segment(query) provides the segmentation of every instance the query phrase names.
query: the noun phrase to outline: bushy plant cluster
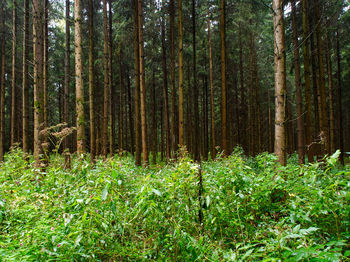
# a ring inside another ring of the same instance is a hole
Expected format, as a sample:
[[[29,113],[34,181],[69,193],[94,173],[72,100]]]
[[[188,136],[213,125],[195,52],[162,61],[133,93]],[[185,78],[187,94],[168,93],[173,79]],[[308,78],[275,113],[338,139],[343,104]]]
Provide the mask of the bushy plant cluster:
[[[6,156],[5,162],[0,164],[0,260],[11,261],[173,261],[348,261],[350,253],[350,168],[338,166],[336,162],[337,154],[321,162],[299,166],[293,156],[286,167],[278,166],[274,155],[264,153],[254,158],[246,158],[238,150],[228,158],[205,162],[200,166],[185,158],[173,164],[143,168],[135,167],[132,157],[116,157],[97,161],[93,167],[88,158],[73,158],[71,170],[64,170],[62,156],[54,155],[45,171],[35,170],[32,159],[23,161],[23,153],[19,150],[14,150]]]

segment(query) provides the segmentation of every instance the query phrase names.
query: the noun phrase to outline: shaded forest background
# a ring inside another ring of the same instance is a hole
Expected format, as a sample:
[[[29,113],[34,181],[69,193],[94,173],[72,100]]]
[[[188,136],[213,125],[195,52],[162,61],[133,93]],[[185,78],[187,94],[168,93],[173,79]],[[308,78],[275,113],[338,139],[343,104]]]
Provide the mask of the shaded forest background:
[[[89,0],[80,2],[81,20],[74,11],[74,3],[69,1],[32,1],[43,8],[37,18],[31,1],[27,0],[1,1],[1,118],[0,157],[14,145],[23,146],[25,152],[35,152],[36,139],[40,154],[53,149],[53,144],[60,142],[60,151],[79,152],[89,151],[92,157],[126,151],[135,155],[136,164],[147,163],[149,153],[152,161],[176,158],[179,146],[185,146],[195,160],[213,158],[217,154],[230,154],[236,146],[241,146],[246,154],[254,156],[264,151],[273,152],[275,135],[274,27],[271,1],[262,0],[240,1],[174,1]],[[350,25],[349,3],[342,0],[324,1],[283,1],[285,43],[284,47],[286,91],[285,100],[285,152],[290,155],[298,150],[300,162],[304,162],[304,155],[313,158],[334,153],[337,148],[344,152],[350,151],[350,115],[347,107],[350,103],[350,36],[348,32]],[[42,87],[37,104],[34,93],[36,61],[33,52],[33,24],[36,18],[41,23],[43,46]],[[81,72],[77,74],[77,40],[81,37]],[[42,115],[38,125],[34,122],[35,109]],[[79,97],[76,79],[81,83]],[[79,23],[82,31],[75,30]],[[70,127],[77,127],[78,133]],[[77,117],[79,109],[83,113]]]

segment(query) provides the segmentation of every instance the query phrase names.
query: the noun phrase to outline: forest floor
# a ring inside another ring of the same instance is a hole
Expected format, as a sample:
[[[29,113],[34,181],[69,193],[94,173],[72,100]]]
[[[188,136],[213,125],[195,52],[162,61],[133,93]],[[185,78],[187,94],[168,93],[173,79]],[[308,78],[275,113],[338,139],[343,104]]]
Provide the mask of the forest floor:
[[[277,164],[275,156],[265,153],[253,158],[246,157],[237,150],[228,158],[205,162],[200,166],[185,158],[176,163],[155,165],[145,168],[135,167],[133,157],[117,157],[97,161],[92,167],[88,158],[72,158],[72,167],[69,171],[63,168],[64,158],[59,155],[52,156],[45,174],[35,170],[32,157],[29,162],[23,160],[22,153],[19,149],[7,154],[5,162],[0,164],[0,261],[165,261],[350,261],[350,167],[338,166],[336,154],[317,163],[298,166],[296,156],[290,156],[286,168]]]

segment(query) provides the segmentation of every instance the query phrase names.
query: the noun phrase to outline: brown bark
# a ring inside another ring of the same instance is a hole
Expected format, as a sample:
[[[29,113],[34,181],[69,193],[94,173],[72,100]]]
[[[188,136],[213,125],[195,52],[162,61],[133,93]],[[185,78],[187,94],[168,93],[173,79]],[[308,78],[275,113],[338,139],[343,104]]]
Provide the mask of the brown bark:
[[[89,22],[89,47],[88,45],[89,51],[89,106],[89,111],[90,127],[89,125],[90,131],[90,148],[91,162],[93,162],[95,158],[96,154],[96,143],[95,124],[94,91],[94,35],[94,29],[93,31],[94,21],[93,0],[89,0],[88,20]]]
[[[309,48],[308,44],[309,40],[308,33],[309,35],[308,22],[308,11],[307,0],[302,0],[303,14],[303,43],[304,65],[305,91],[306,118],[305,129],[305,141],[308,146],[312,144],[312,115],[311,92],[310,71],[310,64],[309,60],[310,60]],[[313,161],[313,147],[308,147],[307,154],[308,158],[308,162]]]
[[[227,137],[227,114],[226,110],[227,106],[226,97],[226,55],[225,32],[225,0],[220,0],[220,28],[221,50],[221,135],[223,155],[225,156],[228,152]]]
[[[4,7],[5,3],[3,2],[2,1],[1,8],[1,65],[0,86],[0,161],[4,161],[4,149],[5,127],[5,121],[4,116],[5,118],[5,65],[6,61],[5,50],[5,12]]]
[[[325,82],[324,61],[323,63],[324,56],[322,36],[321,27],[321,23],[318,22],[316,28],[317,45],[318,57],[319,80],[318,95],[319,112],[320,128],[320,135],[322,142],[322,153],[325,154],[329,151],[329,132],[327,112],[326,95]],[[322,18],[320,16],[319,5],[319,0],[315,0],[316,21],[318,21]]]
[[[76,78],[75,76],[76,82],[76,108],[77,116],[76,120],[77,130],[77,153],[84,153],[85,149],[85,133],[84,128],[85,124],[84,111],[84,92],[82,74],[82,38],[81,23],[82,19],[81,14],[82,10],[81,9],[81,0],[75,0],[74,4],[75,24],[75,70]]]
[[[109,111],[108,113],[109,101],[109,81],[108,77],[109,73],[108,52],[108,26],[107,5],[107,0],[103,0],[103,16],[104,38],[104,57],[103,61],[104,75],[104,99],[103,106],[103,129],[102,133],[103,137],[102,138],[103,142],[102,149],[102,153],[104,157],[107,157],[108,149],[108,119]]]
[[[43,97],[44,103],[43,113],[44,115],[44,128],[48,127],[48,0],[44,0],[44,18],[43,35],[44,39],[43,46],[44,46],[43,53],[44,60],[43,71],[43,79],[44,99]],[[45,137],[45,141],[47,142],[47,137]]]
[[[43,26],[42,22],[43,14],[43,8],[41,0],[33,0],[33,43],[34,65],[34,151],[35,165],[40,168],[41,162],[41,156],[43,152],[42,145],[43,137],[40,133],[41,129],[42,130],[44,118],[43,111],[44,102],[43,77],[43,66],[44,62],[43,51]]]
[[[342,101],[342,89],[341,68],[341,58],[339,42],[339,32],[337,29],[336,36],[336,43],[337,63],[337,82],[338,80],[337,87],[337,97],[336,95],[337,103],[337,129],[338,133],[337,136],[337,140],[338,146],[341,152],[340,157],[340,161],[343,166],[344,164],[344,141],[343,132]]]
[[[141,124],[142,147],[143,166],[148,166],[148,159],[147,136],[147,131],[146,108],[146,96],[145,73],[144,51],[143,30],[143,13],[142,6],[143,0],[138,0],[138,24],[139,46],[139,60],[140,66],[139,64],[140,80],[140,102]]]
[[[179,73],[178,71],[179,77],[179,143],[180,147],[184,147],[184,107],[183,86],[183,23],[182,4],[182,0],[178,0],[178,17],[179,45],[178,58],[179,68]]]
[[[151,101],[152,107],[152,139],[151,137],[152,145],[153,156],[152,163],[155,164],[156,164],[157,160],[157,141],[158,137],[157,126],[157,120],[156,116],[157,112],[156,110],[157,106],[156,99],[156,92],[155,73],[153,68],[152,73],[152,97]]]
[[[141,135],[140,114],[140,79],[139,68],[140,64],[139,55],[139,46],[138,13],[138,0],[134,0],[134,46],[135,68],[135,164],[139,166],[141,165]]]
[[[275,115],[275,147],[274,151],[277,156],[279,161],[282,165],[286,165],[285,127],[285,109],[286,89],[285,66],[285,58],[284,51],[285,53],[284,34],[283,15],[282,4],[282,0],[273,0],[273,5],[274,15],[273,19],[274,29],[274,50],[275,72],[275,106],[276,110]]]
[[[168,94],[167,73],[167,68],[165,38],[165,27],[164,18],[163,16],[161,23],[161,28],[162,48],[162,60],[163,80],[163,89],[164,103],[163,107],[165,114],[165,122],[166,142],[166,158],[168,163],[171,157],[171,151],[170,146],[171,148],[170,135],[170,124],[169,113],[168,98]]]
[[[329,102],[328,100],[329,108],[329,123],[330,127],[329,138],[329,149],[330,149],[329,153],[332,154],[335,152],[335,123],[334,101],[334,94],[333,79],[332,71],[331,50],[331,46],[330,41],[328,35],[327,36],[327,50],[326,54],[327,64],[328,84]]]
[[[28,50],[27,46],[29,42],[29,0],[24,0],[24,14],[23,47],[22,51],[23,53],[23,61],[22,84],[22,115],[23,121],[22,129],[23,145],[23,152],[28,155],[29,152],[29,99],[28,88],[29,90],[28,79],[28,65],[27,61],[28,57]]]
[[[65,9],[66,13],[65,28],[65,55],[64,76],[64,97],[63,102],[64,106],[63,115],[63,121],[69,125],[70,124],[69,117],[69,104],[70,82],[70,1],[66,0],[66,5]],[[66,137],[63,142],[63,148],[66,150],[70,150],[69,147],[70,143],[69,142],[69,137]]]
[[[10,136],[10,146],[13,147],[16,142],[16,115],[17,105],[16,100],[17,102],[16,95],[16,67],[17,45],[16,41],[17,37],[17,26],[16,22],[17,18],[17,11],[16,13],[17,7],[16,0],[13,0],[12,17],[12,60],[11,81],[11,115]]]
[[[123,141],[123,126],[124,128],[123,119],[123,79],[122,62],[121,64],[122,57],[121,48],[120,46],[119,63],[119,129],[118,136],[119,146],[119,150],[121,150],[122,151],[124,146]]]
[[[173,157],[176,157],[176,152],[178,148],[178,129],[179,125],[177,123],[177,115],[176,98],[175,75],[175,42],[174,38],[175,38],[174,32],[175,22],[174,23],[175,17],[175,13],[174,0],[170,0],[169,6],[170,20],[170,69],[171,91],[171,106],[172,104],[171,111],[171,122],[172,120],[171,127],[171,140],[172,150],[174,153]]]
[[[215,112],[214,95],[213,74],[213,63],[211,37],[211,29],[210,12],[208,8],[208,29],[209,59],[209,67],[210,95],[210,99],[211,123],[211,130],[210,128],[211,136],[211,158],[214,159],[216,158],[216,151],[215,126]]]
[[[198,91],[197,75],[196,62],[197,58],[196,57],[196,9],[195,11],[196,4],[196,0],[192,0],[192,35],[193,57],[193,98],[192,96],[193,102],[193,130],[194,134],[193,141],[193,152],[194,160],[196,161],[200,161],[200,144],[199,125],[198,120],[199,122],[199,113],[198,100],[199,96]]]
[[[110,124],[109,137],[110,144],[109,151],[111,156],[113,156],[115,147],[115,94],[113,78],[113,34],[112,21],[113,23],[112,2],[114,0],[109,0],[109,32],[108,36],[109,42],[109,50],[108,54],[109,62],[109,73],[108,77],[109,83],[109,97],[110,95],[109,102],[109,120]]]
[[[298,157],[299,163],[302,164],[304,163],[304,150],[305,146],[304,141],[304,129],[303,108],[302,104],[303,102],[300,77],[300,59],[299,52],[297,24],[296,19],[296,15],[295,0],[291,1],[292,11],[292,17],[293,37],[294,59],[295,76],[296,96],[297,118],[297,125]]]
[[[246,122],[248,109],[247,110],[246,92],[244,84],[244,72],[243,55],[242,34],[242,26],[240,22],[239,27],[239,61],[240,84],[240,95],[241,95],[240,111],[242,121],[241,121],[243,132],[242,136],[241,137],[243,149],[248,150],[247,139],[247,120]]]
[[[135,151],[134,148],[134,126],[133,113],[132,106],[131,89],[130,78],[128,68],[127,70],[127,80],[128,104],[129,121],[130,133],[130,151],[133,156]]]

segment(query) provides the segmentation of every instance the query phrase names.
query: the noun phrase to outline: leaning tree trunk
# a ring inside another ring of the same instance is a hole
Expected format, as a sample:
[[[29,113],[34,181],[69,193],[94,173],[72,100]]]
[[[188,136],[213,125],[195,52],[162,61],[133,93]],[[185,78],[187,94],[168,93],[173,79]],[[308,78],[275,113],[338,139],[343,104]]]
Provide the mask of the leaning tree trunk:
[[[74,4],[75,16],[75,63],[76,85],[76,106],[77,116],[76,120],[77,128],[77,153],[84,153],[85,149],[85,134],[84,129],[85,125],[84,110],[84,92],[82,74],[82,38],[81,23],[82,19],[81,14],[81,0],[75,0]]]
[[[274,15],[273,19],[274,29],[274,52],[275,74],[275,139],[275,153],[277,156],[279,161],[282,165],[286,165],[286,155],[285,122],[286,84],[285,59],[284,28],[283,21],[283,17],[282,0],[273,0],[273,5]]]

